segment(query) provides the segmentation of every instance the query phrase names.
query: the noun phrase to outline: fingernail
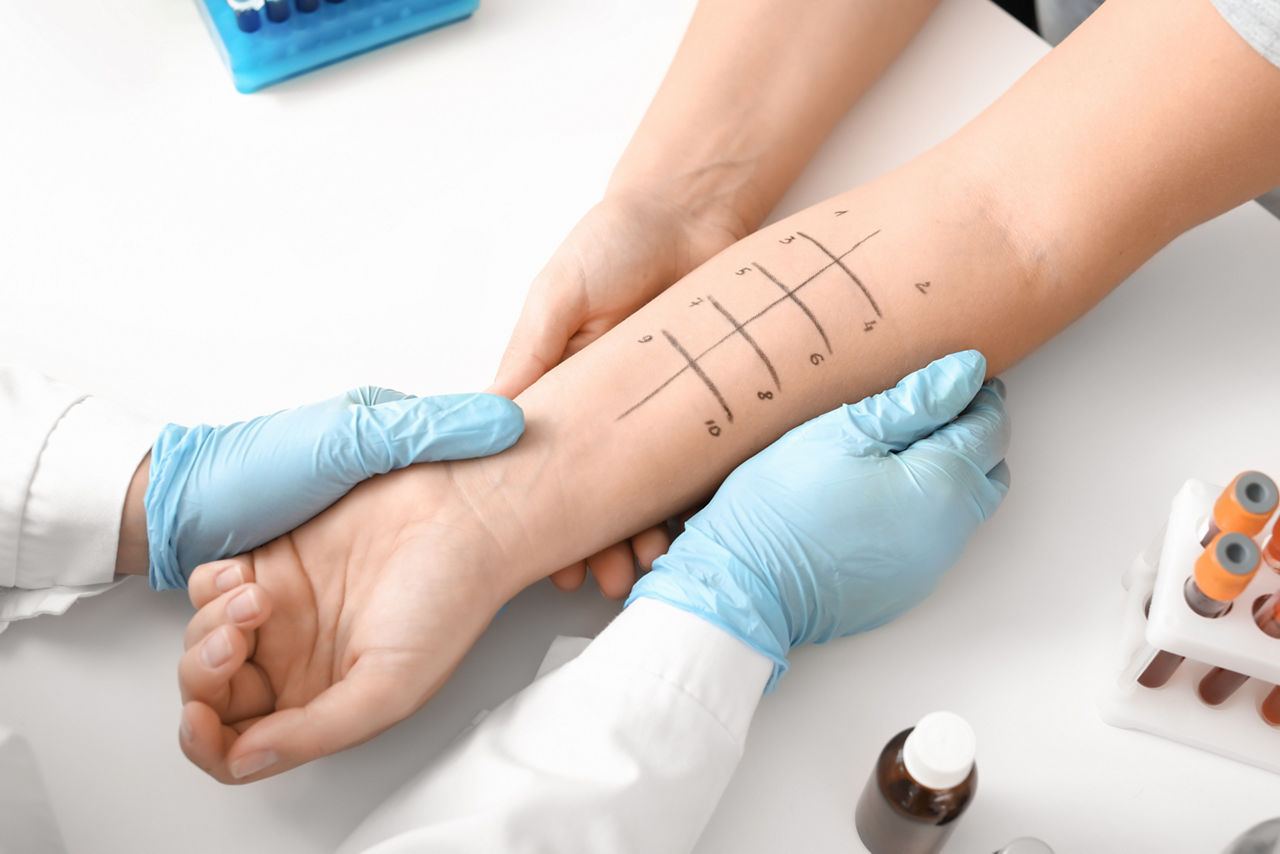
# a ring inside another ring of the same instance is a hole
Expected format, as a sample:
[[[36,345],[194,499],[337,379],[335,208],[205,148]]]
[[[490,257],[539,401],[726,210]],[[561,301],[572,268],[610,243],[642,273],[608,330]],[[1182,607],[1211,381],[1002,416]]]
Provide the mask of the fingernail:
[[[234,588],[243,582],[243,575],[240,566],[231,566],[219,572],[215,578],[215,587],[219,593],[224,593]]]
[[[209,635],[202,644],[201,653],[201,658],[206,667],[213,669],[219,667],[229,659],[232,653],[231,645],[225,632],[219,630]]]
[[[273,750],[267,749],[250,753],[232,762],[229,767],[231,775],[238,780],[258,772],[275,763],[279,759]]]
[[[185,710],[181,713],[180,724],[180,738],[183,744],[190,744],[192,740],[193,734],[192,726],[186,717]]]
[[[248,621],[257,616],[259,612],[259,607],[254,589],[248,589],[231,599],[226,606],[227,616],[234,622],[240,623]]]

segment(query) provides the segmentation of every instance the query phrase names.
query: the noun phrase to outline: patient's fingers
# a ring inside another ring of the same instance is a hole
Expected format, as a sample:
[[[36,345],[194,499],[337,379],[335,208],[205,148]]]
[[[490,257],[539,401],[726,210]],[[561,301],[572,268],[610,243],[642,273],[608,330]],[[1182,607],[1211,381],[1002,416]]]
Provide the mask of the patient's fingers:
[[[192,701],[185,704],[182,710],[179,735],[180,747],[189,760],[216,779],[225,783],[235,782],[228,769],[226,759],[227,753],[239,736],[239,730],[223,724],[215,711],[203,703]]]
[[[635,558],[629,541],[623,541],[606,548],[588,558],[587,563],[599,586],[602,594],[608,598],[618,599],[627,595],[635,581]]]
[[[261,719],[246,729],[226,753],[226,765],[219,764],[217,757],[199,753],[209,766],[188,753],[196,763],[220,779],[219,772],[228,773],[232,782],[248,782],[270,776],[325,755],[340,751],[364,741],[412,713],[417,704],[414,692],[405,691],[402,682],[393,672],[377,666],[363,666],[363,659],[340,681],[334,684],[303,706],[278,711]],[[211,730],[208,718],[200,722],[204,732]],[[208,732],[208,744],[216,748],[217,740]]]
[[[644,571],[649,571],[654,561],[667,552],[672,542],[671,537],[665,523],[648,529],[631,538],[631,543],[636,561]]]
[[[201,642],[187,649],[179,662],[179,683],[183,702],[194,698],[218,709],[226,706],[232,674],[242,666],[247,656],[247,642],[240,632],[229,626],[221,626],[208,633]]]
[[[242,633],[229,626],[222,626],[213,630],[201,642],[185,652],[179,664],[179,682],[183,702],[195,700],[211,707],[223,722],[230,723],[268,714],[275,707],[275,692],[262,670],[254,662],[246,661],[247,645]]]
[[[550,574],[550,579],[557,588],[563,591],[572,591],[578,589],[585,580],[587,569],[587,564],[584,560]]]
[[[186,629],[183,646],[189,650],[217,627],[228,624],[245,632],[245,639],[248,645],[248,655],[253,656],[254,639],[251,631],[263,624],[271,614],[271,601],[265,590],[255,583],[248,583],[232,589],[204,606],[193,616]]]
[[[229,590],[241,584],[255,581],[253,561],[251,554],[245,554],[230,559],[211,562],[197,566],[188,579],[188,592],[191,603],[198,610]]]

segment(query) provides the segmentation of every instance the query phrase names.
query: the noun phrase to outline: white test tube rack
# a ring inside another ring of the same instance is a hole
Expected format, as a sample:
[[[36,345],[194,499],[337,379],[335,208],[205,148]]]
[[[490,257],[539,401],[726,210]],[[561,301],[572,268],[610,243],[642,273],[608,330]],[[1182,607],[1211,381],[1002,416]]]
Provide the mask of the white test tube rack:
[[[1269,725],[1258,711],[1263,700],[1280,680],[1280,638],[1269,637],[1257,627],[1252,614],[1255,601],[1280,589],[1280,576],[1264,563],[1228,613],[1216,619],[1202,618],[1187,606],[1182,588],[1202,550],[1199,541],[1220,489],[1195,479],[1187,481],[1175,496],[1163,540],[1137,557],[1123,579],[1127,594],[1115,662],[1098,703],[1104,721],[1118,727],[1141,730],[1280,774],[1280,728]],[[1196,689],[1201,678],[1215,665],[1252,677],[1222,704],[1212,707],[1201,700]],[[1160,649],[1187,658],[1165,685],[1155,690],[1138,685],[1136,680]],[[1271,528],[1269,523],[1258,537],[1264,541]]]

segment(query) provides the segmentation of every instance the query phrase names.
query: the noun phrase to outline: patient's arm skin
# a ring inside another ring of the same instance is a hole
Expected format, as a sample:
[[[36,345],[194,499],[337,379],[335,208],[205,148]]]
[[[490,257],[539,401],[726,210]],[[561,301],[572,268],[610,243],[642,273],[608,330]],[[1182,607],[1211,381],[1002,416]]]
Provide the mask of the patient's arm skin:
[[[526,435],[513,450],[493,459],[420,467],[368,482],[318,519],[239,561],[273,614],[256,631],[219,628],[228,596],[193,578],[192,599],[201,609],[187,634],[191,649],[182,664],[186,753],[220,779],[232,779],[230,762],[267,758],[271,764],[239,779],[255,779],[360,741],[414,710],[438,687],[502,602],[529,583],[698,499],[745,457],[808,417],[879,390],[938,355],[969,347],[984,351],[993,373],[1004,368],[1080,315],[1165,243],[1184,230],[1280,182],[1280,73],[1245,44],[1204,0],[1112,0],[993,106],[950,141],[893,173],[786,219],[728,248],[585,350],[556,368],[518,399],[528,419]],[[231,645],[227,662],[210,670],[199,661],[211,630]]]
[[[533,282],[490,391],[514,397],[558,363],[582,349],[716,253],[757,229],[842,115],[902,49],[937,4],[937,0],[808,0],[800,11],[793,0],[700,0],[678,51],[657,94],[613,172],[603,199],[579,221]],[[591,555],[587,561],[604,595],[625,596],[633,581],[636,562],[646,569],[670,544],[663,525]],[[574,589],[584,580],[586,562],[580,561],[550,576],[557,587]]]
[[[700,0],[678,51],[657,94],[613,172],[603,201],[576,227],[537,278],[504,356],[492,392],[515,395],[724,247],[754,231],[798,175],[834,125],[910,40],[939,0],[809,0],[800,12],[791,0]]]

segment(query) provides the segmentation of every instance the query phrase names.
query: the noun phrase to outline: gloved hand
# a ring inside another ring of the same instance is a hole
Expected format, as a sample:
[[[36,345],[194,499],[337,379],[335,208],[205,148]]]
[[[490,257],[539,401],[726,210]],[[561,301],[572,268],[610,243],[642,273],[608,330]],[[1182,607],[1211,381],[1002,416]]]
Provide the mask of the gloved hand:
[[[251,550],[309,520],[366,478],[416,463],[484,456],[506,449],[520,437],[524,426],[522,410],[508,399],[488,394],[447,395],[421,398],[367,385],[329,400],[221,427],[166,425],[152,448],[149,484],[145,496],[151,586],[156,589],[183,588],[196,565]]]
[[[895,388],[801,424],[728,476],[708,506],[689,520],[670,550],[635,587],[627,603],[646,596],[690,612],[729,632],[772,660],[776,667],[765,692],[772,691],[787,666],[787,651],[800,644],[821,642],[880,626],[922,600],[957,558],[977,526],[992,515],[1009,488],[1004,458],[1009,433],[998,379],[983,387],[986,359],[974,350],[949,355],[904,378]]]

